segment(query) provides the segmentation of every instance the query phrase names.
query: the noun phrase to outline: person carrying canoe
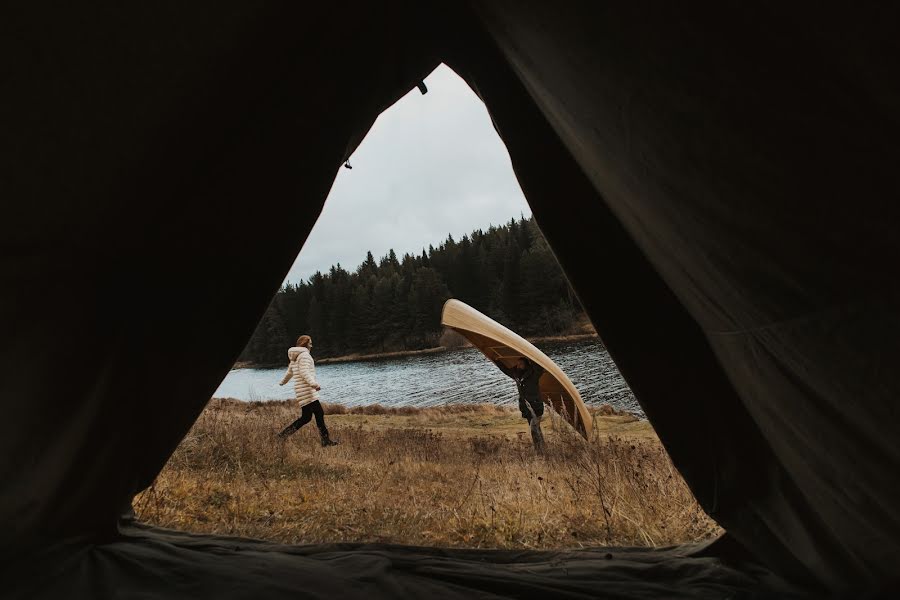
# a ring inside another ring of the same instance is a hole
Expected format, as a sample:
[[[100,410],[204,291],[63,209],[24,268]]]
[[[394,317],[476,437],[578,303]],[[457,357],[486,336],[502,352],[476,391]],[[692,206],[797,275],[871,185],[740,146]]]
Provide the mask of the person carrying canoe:
[[[523,417],[528,422],[535,450],[540,454],[544,454],[544,441],[541,429],[541,421],[544,410],[544,406],[540,396],[539,385],[540,376],[545,372],[543,368],[524,357],[519,357],[513,367],[508,367],[499,359],[495,363],[502,372],[513,379],[516,383],[519,396],[519,408]]]
[[[294,392],[301,408],[301,416],[279,433],[278,437],[283,439],[292,434],[311,421],[314,415],[321,437],[321,443],[323,447],[337,445],[337,441],[331,440],[324,419],[324,412],[319,400],[318,392],[321,388],[316,379],[314,363],[311,355],[312,341],[311,337],[307,335],[301,335],[297,340],[296,345],[288,350],[288,355],[290,362],[283,378],[279,385],[284,385],[293,378]]]

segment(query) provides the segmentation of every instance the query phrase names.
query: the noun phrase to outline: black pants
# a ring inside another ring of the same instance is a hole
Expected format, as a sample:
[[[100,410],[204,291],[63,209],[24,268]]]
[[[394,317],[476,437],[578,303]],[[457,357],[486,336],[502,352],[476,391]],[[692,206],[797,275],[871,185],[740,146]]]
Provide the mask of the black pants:
[[[314,415],[317,426],[323,439],[328,439],[329,433],[326,427],[324,419],[324,412],[318,400],[302,407],[301,416],[282,431],[279,435],[283,437],[289,436],[311,421]]]
[[[519,407],[523,418],[530,422],[533,414],[534,416],[541,417],[544,412],[544,405],[540,398],[534,399],[527,399],[520,396],[519,401]]]
[[[545,449],[543,436],[540,425],[541,419],[544,412],[544,407],[543,403],[540,399],[530,400],[520,397],[519,400],[519,406],[522,416],[527,420],[535,450],[540,454],[544,454]]]

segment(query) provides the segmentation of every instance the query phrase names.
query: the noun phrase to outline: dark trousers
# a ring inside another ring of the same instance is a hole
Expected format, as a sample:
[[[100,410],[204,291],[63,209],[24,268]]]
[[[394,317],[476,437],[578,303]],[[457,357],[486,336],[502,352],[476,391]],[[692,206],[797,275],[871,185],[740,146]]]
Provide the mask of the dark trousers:
[[[535,450],[540,454],[544,454],[544,441],[540,423],[544,410],[543,402],[539,399],[533,401],[520,397],[519,400],[519,407],[523,417],[528,421],[530,432]]]
[[[283,437],[289,436],[311,421],[315,416],[316,424],[323,439],[328,439],[329,433],[326,427],[324,419],[324,412],[319,401],[315,401],[302,407],[301,416],[282,431],[279,435]]]
[[[519,401],[519,408],[523,418],[524,418],[530,422],[532,418],[532,414],[540,418],[544,412],[544,404],[539,398],[532,400],[531,399],[527,400],[523,397],[520,396]]]

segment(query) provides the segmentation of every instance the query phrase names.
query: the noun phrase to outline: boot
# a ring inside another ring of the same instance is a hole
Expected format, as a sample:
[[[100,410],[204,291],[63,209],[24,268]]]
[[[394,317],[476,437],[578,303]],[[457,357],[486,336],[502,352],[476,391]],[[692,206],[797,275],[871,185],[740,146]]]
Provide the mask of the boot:
[[[286,440],[290,436],[296,432],[298,428],[295,427],[293,423],[277,434],[276,438],[280,440]]]
[[[337,441],[330,439],[329,433],[327,429],[320,430],[321,442],[322,447],[334,446],[340,444]]]

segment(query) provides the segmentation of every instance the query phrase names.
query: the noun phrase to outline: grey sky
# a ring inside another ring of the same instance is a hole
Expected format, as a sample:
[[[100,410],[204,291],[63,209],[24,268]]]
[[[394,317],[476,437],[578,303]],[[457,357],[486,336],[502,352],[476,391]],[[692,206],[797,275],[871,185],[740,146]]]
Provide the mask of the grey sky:
[[[298,282],[337,263],[352,271],[364,260],[367,249],[378,259],[393,248],[399,257],[438,244],[450,233],[457,239],[471,230],[501,224],[522,214],[528,217],[531,213],[513,173],[506,149],[494,130],[484,105],[453,71],[442,65],[425,79],[429,92],[423,96],[415,89],[380,116],[367,136],[350,160],[353,169],[340,169],[322,213],[287,277],[287,281]]]

